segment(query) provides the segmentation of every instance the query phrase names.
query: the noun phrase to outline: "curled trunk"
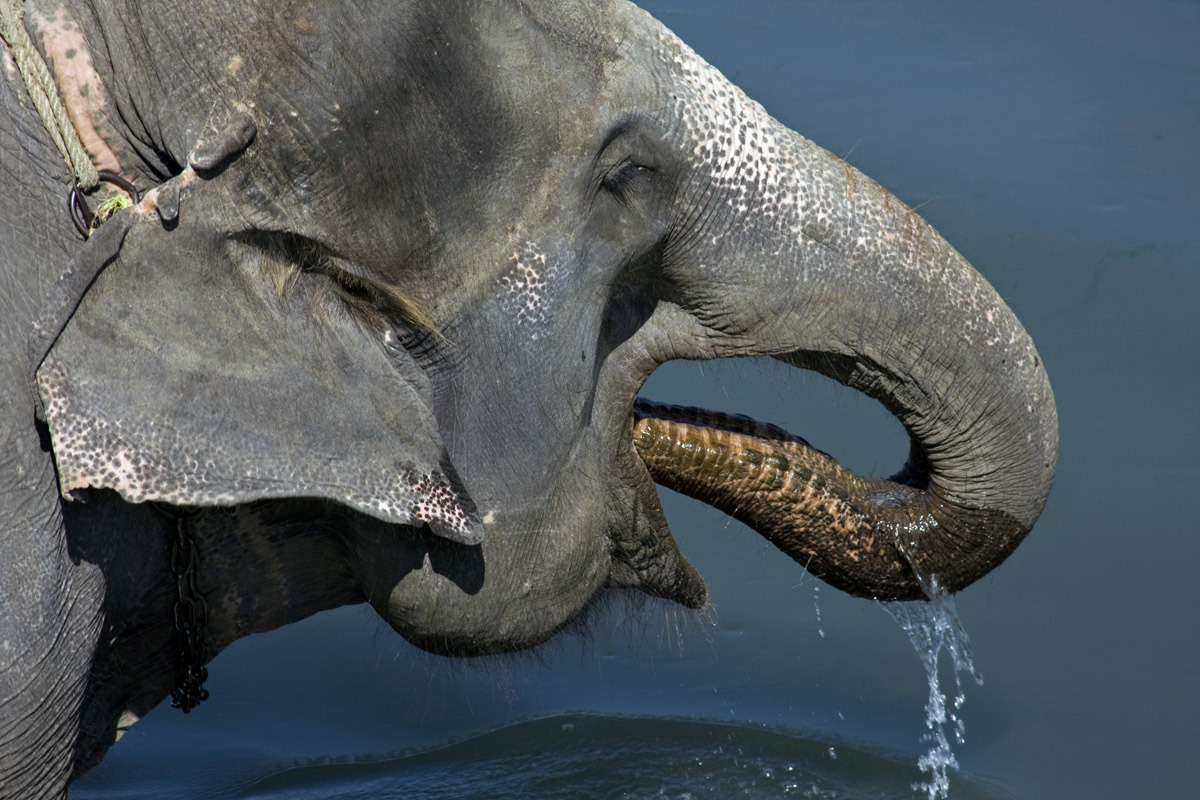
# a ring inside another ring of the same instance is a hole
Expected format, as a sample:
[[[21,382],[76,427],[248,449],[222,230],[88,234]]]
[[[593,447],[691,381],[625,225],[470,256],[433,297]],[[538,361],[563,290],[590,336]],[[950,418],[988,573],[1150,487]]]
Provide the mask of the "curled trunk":
[[[1010,554],[1037,520],[1049,492],[1057,459],[1057,418],[1049,380],[1029,335],[992,286],[922,218],[871,179],[777,122],[704,65],[695,65],[680,104],[680,118],[695,135],[695,168],[710,179],[694,182],[683,193],[688,232],[699,218],[716,230],[709,236],[681,236],[666,248],[664,275],[675,289],[670,301],[693,316],[702,332],[669,355],[686,359],[768,354],[790,365],[819,372],[880,401],[906,427],[912,444],[908,464],[890,481],[857,476],[793,435],[755,421],[640,402],[635,408],[635,445],[654,481],[714,505],[754,528],[814,574],[852,594],[886,599],[919,599],[934,584],[953,593],[981,577]],[[696,64],[681,52],[679,62]]]
[[[785,431],[751,419],[639,400],[635,408],[634,444],[655,481],[678,492],[701,499],[753,528],[817,577],[851,594],[887,600],[922,599],[934,580],[942,590],[953,592],[965,587],[1005,560],[1029,529],[1004,511],[963,507],[949,502],[929,481],[928,468],[916,454],[901,473],[889,480],[866,479],[842,467],[835,459]]]

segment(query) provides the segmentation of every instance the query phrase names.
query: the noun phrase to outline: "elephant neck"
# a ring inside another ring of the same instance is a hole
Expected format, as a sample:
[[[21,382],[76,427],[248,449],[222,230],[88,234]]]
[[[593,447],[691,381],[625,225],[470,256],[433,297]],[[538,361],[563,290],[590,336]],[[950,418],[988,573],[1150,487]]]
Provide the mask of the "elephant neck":
[[[150,711],[179,686],[186,667],[187,640],[175,622],[180,595],[172,564],[172,541],[178,536],[176,518],[148,504],[130,506],[110,492],[96,492],[87,504],[66,503],[71,555],[98,564],[105,580],[104,623],[83,706],[75,770],[77,776],[98,761],[127,727]],[[199,630],[206,663],[239,638],[299,621],[317,612],[364,600],[346,568],[337,507],[315,501],[289,505],[266,503],[234,509],[204,509],[188,519],[187,530],[195,545],[194,586],[207,607],[206,621]]]
[[[320,501],[280,503],[264,503],[231,510],[215,509],[205,511],[195,522],[196,539],[203,558],[200,581],[210,608],[210,644],[214,655],[235,640],[251,634],[268,631],[305,618],[320,611],[364,601],[348,567],[342,530],[346,530],[345,509]]]

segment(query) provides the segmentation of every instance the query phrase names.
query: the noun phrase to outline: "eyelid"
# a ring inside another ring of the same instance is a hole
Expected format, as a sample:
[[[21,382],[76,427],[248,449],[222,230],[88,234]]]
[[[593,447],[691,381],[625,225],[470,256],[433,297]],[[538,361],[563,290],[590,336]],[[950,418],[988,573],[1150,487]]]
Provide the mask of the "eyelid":
[[[623,158],[605,171],[603,180],[606,184],[614,182],[618,182],[629,177],[631,173],[647,173],[654,172],[655,168],[649,165],[638,162],[628,158]]]
[[[653,171],[654,167],[644,163],[634,160],[632,157],[626,156],[616,163],[613,168],[614,171],[626,169],[633,169],[649,171]]]

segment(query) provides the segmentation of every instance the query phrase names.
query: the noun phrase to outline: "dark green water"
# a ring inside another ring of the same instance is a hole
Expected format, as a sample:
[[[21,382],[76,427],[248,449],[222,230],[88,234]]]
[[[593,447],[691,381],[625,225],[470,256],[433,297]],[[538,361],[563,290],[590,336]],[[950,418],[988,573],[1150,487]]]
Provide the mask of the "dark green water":
[[[965,744],[952,744],[963,773],[951,777],[951,798],[1189,798],[1200,796],[1200,638],[1194,618],[1200,527],[1192,501],[1200,473],[1200,5],[1193,2],[944,3],[940,2],[675,2],[646,6],[787,124],[855,164],[921,212],[987,276],[1027,325],[1048,367],[1060,408],[1062,451],[1057,482],[1039,526],[1006,565],[956,598],[984,685],[964,681]],[[681,547],[710,584],[712,620],[659,606],[618,604],[595,617],[587,638],[569,638],[529,657],[464,666],[413,652],[365,609],[344,609],[235,645],[212,664],[212,700],[187,717],[163,707],[139,724],[73,792],[76,798],[321,797],[735,797],[908,798],[924,753],[926,674],[902,630],[882,608],[820,586],[749,530],[691,501],[668,494],[663,501]],[[650,380],[647,396],[745,413],[786,426],[860,471],[889,475],[905,457],[902,432],[874,402],[774,364],[740,362],[716,365],[667,364]]]
[[[554,799],[565,797],[610,798],[779,797],[868,799],[887,793],[919,776],[911,763],[884,755],[790,736],[759,728],[692,721],[568,715],[530,721],[428,751],[343,762],[326,762],[302,766],[273,774],[246,789],[244,797],[346,798],[419,796],[433,800],[479,796],[482,786],[493,800]],[[983,799],[1004,797],[991,787],[964,784],[960,796]]]

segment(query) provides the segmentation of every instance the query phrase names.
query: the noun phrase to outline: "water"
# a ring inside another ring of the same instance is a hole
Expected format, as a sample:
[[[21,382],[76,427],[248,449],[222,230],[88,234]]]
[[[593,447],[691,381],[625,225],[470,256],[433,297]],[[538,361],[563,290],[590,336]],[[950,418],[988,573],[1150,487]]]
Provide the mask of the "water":
[[[900,603],[886,603],[882,606],[900,625],[907,635],[925,670],[930,694],[925,706],[927,732],[921,739],[930,743],[930,749],[917,761],[921,771],[930,775],[927,782],[913,785],[914,790],[926,792],[928,800],[944,800],[949,797],[949,772],[959,767],[945,729],[949,727],[957,744],[965,744],[965,726],[961,711],[966,699],[961,678],[965,673],[981,687],[984,681],[974,667],[967,635],[959,620],[951,597],[939,591],[935,579],[930,586],[928,602]],[[954,700],[948,706],[946,695],[940,686],[939,669],[943,651],[947,654],[955,686]]]
[[[813,605],[818,634],[821,638],[825,638],[825,632],[821,624],[821,620],[819,598],[820,587],[814,584],[813,591]]]
[[[302,765],[271,775],[242,790],[245,797],[404,797],[411,791],[431,800],[473,797],[481,785],[488,785],[487,797],[518,800],[570,796],[593,798],[716,798],[747,797],[846,798],[871,796],[846,788],[828,766],[829,757],[819,744],[754,728],[679,720],[616,717],[560,716],[521,723],[430,750],[346,762]],[[847,754],[870,780],[885,786],[907,772],[907,766],[882,755],[860,752]]]
[[[826,743],[753,726],[680,719],[571,714],[529,720],[422,749],[361,755],[351,758],[323,758],[283,765],[252,780],[214,782],[211,789],[220,796],[266,800],[273,798],[404,798],[418,796],[425,800],[470,800],[484,795],[495,800],[556,800],[565,796],[619,800],[715,798],[861,800],[888,796],[912,777],[915,767],[900,754]],[[1009,796],[984,782],[965,780],[955,788],[957,797],[981,800],[1003,800]],[[163,797],[162,787],[150,785],[127,796],[131,798]]]
[[[1189,2],[943,3],[662,0],[645,4],[780,119],[861,168],[919,210],[990,279],[1032,333],[1053,382],[1061,419],[1062,453],[1055,487],[1039,525],[1002,568],[954,598],[987,686],[970,690],[969,737],[958,743],[950,698],[942,731],[957,764],[950,797],[1190,800],[1200,794],[1195,732],[1200,713],[1200,635],[1192,620],[1200,542],[1192,498],[1200,481],[1200,318],[1194,310],[1200,289],[1200,6]],[[586,641],[565,640],[528,659],[468,668],[415,653],[365,609],[343,609],[234,645],[211,665],[212,699],[186,717],[162,707],[140,722],[73,794],[78,798],[268,796],[487,796],[493,787],[514,795],[534,758],[549,771],[544,796],[586,796],[571,789],[576,780],[600,797],[703,796],[708,784],[733,797],[780,797],[789,766],[804,770],[795,790],[819,797],[912,800],[914,784],[936,781],[917,765],[938,743],[926,740],[930,675],[894,622],[871,603],[822,589],[752,532],[685,498],[664,493],[664,506],[682,550],[709,583],[713,623],[654,605],[600,615]],[[907,453],[902,431],[873,402],[776,365],[668,365],[650,378],[648,396],[748,414],[782,424],[862,472],[886,476]],[[953,655],[943,648],[938,685],[949,698]],[[629,758],[629,773],[604,756],[609,752]]]

